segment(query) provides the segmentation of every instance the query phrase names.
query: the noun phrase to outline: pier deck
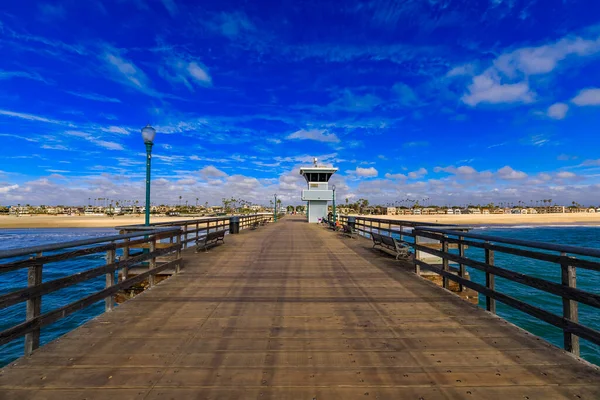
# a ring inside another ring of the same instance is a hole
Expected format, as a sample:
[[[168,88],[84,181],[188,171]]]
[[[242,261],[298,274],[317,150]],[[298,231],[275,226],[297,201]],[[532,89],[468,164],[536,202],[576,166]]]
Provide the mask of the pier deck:
[[[31,357],[18,360],[0,372],[0,399],[11,399],[345,399],[600,399],[600,374],[597,369],[416,276],[391,258],[371,250],[366,241],[344,238],[334,232],[287,217],[276,224],[226,237],[225,244],[198,254],[186,253],[184,271],[33,353]]]

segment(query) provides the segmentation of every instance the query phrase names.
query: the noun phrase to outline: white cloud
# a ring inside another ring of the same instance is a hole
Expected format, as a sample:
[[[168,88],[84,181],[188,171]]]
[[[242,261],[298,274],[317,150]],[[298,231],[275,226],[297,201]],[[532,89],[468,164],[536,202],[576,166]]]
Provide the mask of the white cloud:
[[[497,171],[497,174],[499,178],[509,180],[517,180],[526,178],[528,175],[524,172],[515,170],[509,166],[505,166]]]
[[[515,83],[502,83],[499,76],[490,72],[474,77],[472,82],[468,87],[468,93],[461,98],[463,102],[471,106],[475,106],[481,103],[497,104],[506,103],[529,103],[534,101],[535,93],[530,90],[529,85],[526,81]]]
[[[341,140],[333,133],[329,133],[325,130],[321,129],[316,129],[306,130],[302,129],[291,134],[286,137],[286,139],[312,140],[321,142],[332,143],[337,143]]]
[[[19,185],[17,184],[13,184],[15,185],[3,186],[5,187],[0,187],[0,193],[6,194],[7,193],[11,191],[19,188]]]
[[[584,89],[579,92],[577,96],[572,99],[571,102],[579,106],[595,106],[600,105],[600,88],[587,88],[589,89]]]
[[[66,151],[73,150],[63,145],[55,145],[45,144],[41,146],[42,149],[53,150],[61,150]]]
[[[576,177],[576,174],[571,172],[564,171],[556,174],[557,177],[561,179],[571,179]]]
[[[457,168],[453,166],[449,166],[447,167],[436,167],[434,168],[434,172],[446,172],[451,174],[460,175],[475,175],[479,173],[472,167],[468,166],[461,166]]]
[[[529,76],[551,73],[556,68],[559,62],[564,60],[570,56],[588,56],[600,52],[600,37],[589,39],[578,37],[566,37],[553,43],[536,47],[526,47],[502,54],[494,60],[492,66],[479,75],[474,77],[472,82],[468,87],[468,91],[462,98],[463,102],[471,106],[475,106],[480,103],[498,104],[503,103],[529,103],[535,100],[535,93],[529,86]],[[465,71],[460,69],[450,71],[455,75],[459,74]]]
[[[556,119],[560,119],[558,120],[564,119],[568,111],[569,107],[567,104],[563,103],[555,103],[549,107],[547,111],[547,115],[551,118]]]
[[[200,170],[199,173],[205,178],[215,178],[226,177],[227,173],[211,165],[208,165]]]
[[[407,179],[407,176],[405,174],[399,173],[395,174],[387,173],[385,174],[385,178],[389,179],[398,180],[402,180]]]
[[[471,64],[467,64],[463,65],[457,66],[451,69],[446,75],[448,77],[452,77],[468,75],[472,75],[474,71],[474,66]]]
[[[111,126],[107,127],[103,127],[99,129],[105,132],[121,134],[128,135],[130,134],[130,131],[124,128],[116,126]]]
[[[378,171],[373,167],[364,168],[360,167],[358,167],[354,170],[350,170],[346,171],[348,174],[352,174],[361,177],[375,177],[378,175]]]
[[[428,173],[427,169],[421,167],[418,170],[410,172],[408,175],[409,178],[413,179],[417,179],[422,177]]]
[[[120,144],[113,142],[106,141],[102,140],[89,140],[99,146],[109,150],[124,150],[124,147]]]

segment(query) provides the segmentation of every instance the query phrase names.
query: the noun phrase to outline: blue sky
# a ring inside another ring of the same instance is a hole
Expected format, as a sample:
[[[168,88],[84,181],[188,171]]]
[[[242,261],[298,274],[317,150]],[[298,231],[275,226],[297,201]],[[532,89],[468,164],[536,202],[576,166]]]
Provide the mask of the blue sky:
[[[308,1],[196,2],[179,0],[25,1],[4,3],[0,15],[0,141],[0,204],[84,204],[88,198],[144,199],[144,148],[139,131],[148,121],[158,130],[153,155],[153,203],[176,203],[180,195],[191,202],[219,203],[222,197],[237,197],[263,204],[277,191],[286,203],[300,204],[300,192],[306,185],[297,172],[300,166],[309,165],[312,157],[340,169],[334,178],[340,198],[367,198],[373,203],[429,197],[434,204],[455,204],[550,199],[563,203],[600,204],[600,17],[598,1],[536,0],[443,0],[347,2]]]

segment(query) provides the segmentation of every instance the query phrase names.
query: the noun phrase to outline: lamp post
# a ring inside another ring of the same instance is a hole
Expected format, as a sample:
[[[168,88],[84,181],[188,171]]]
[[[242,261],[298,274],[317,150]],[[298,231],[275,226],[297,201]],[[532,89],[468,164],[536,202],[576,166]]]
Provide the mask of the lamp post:
[[[145,144],[146,150],[146,188],[145,225],[149,227],[150,221],[150,197],[151,175],[151,153],[154,139],[156,134],[156,130],[148,124],[141,131],[143,140]]]
[[[333,221],[334,225],[337,221],[336,212],[336,210],[335,196],[336,186],[334,185],[332,185],[333,195],[333,203],[332,207],[333,215]]]
[[[274,194],[274,200],[275,198],[274,205],[274,222],[277,222],[277,194]]]

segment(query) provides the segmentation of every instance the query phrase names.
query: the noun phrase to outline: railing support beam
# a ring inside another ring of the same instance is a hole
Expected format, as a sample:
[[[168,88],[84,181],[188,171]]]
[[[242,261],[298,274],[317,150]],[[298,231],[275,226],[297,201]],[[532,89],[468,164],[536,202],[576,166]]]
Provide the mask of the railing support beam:
[[[561,264],[561,281],[563,285],[573,288],[576,288],[576,267],[568,264]],[[562,301],[563,303],[563,317],[573,322],[578,322],[578,302],[563,297]],[[580,348],[579,337],[572,333],[565,330],[563,330],[564,342],[564,349],[578,356],[580,353]],[[566,258],[567,254],[563,252],[561,255]]]

